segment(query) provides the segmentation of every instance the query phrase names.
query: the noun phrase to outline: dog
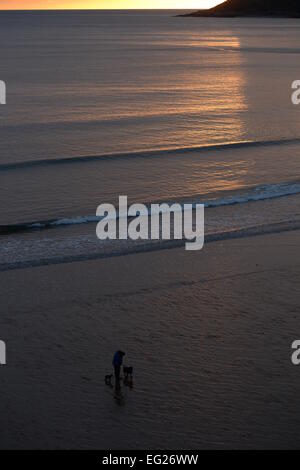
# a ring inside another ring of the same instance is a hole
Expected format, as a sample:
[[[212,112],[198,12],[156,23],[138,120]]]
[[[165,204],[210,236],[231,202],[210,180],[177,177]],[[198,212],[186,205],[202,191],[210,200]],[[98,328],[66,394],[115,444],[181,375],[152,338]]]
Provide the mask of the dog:
[[[111,380],[113,376],[113,374],[107,374],[109,375],[105,375],[105,384],[109,386],[112,386]]]
[[[129,377],[132,377],[133,373],[133,367],[129,367],[125,366],[123,368],[124,377],[125,379]]]

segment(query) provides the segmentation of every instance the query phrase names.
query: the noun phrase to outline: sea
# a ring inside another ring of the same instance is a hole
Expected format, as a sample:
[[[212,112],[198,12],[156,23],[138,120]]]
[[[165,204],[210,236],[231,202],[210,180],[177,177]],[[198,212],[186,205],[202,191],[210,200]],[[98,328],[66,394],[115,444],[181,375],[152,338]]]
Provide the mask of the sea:
[[[185,11],[162,10],[122,11],[0,12],[0,79],[6,83],[6,104],[0,107],[0,271],[113,256],[178,246],[178,241],[99,241],[96,235],[96,208],[103,203],[117,204],[120,195],[127,195],[129,202],[150,204],[154,202],[205,204],[205,234],[207,243],[214,240],[291,230],[300,227],[300,107],[292,103],[292,83],[300,77],[300,19],[234,18],[194,18],[177,16]]]

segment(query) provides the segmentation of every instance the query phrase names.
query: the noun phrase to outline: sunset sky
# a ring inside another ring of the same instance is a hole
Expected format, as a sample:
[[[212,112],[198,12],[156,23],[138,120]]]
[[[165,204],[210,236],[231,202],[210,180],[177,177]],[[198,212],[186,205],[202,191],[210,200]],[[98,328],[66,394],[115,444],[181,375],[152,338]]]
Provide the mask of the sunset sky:
[[[221,2],[221,0],[0,0],[0,9],[83,9],[103,9],[150,8],[188,8],[195,9],[212,7]]]

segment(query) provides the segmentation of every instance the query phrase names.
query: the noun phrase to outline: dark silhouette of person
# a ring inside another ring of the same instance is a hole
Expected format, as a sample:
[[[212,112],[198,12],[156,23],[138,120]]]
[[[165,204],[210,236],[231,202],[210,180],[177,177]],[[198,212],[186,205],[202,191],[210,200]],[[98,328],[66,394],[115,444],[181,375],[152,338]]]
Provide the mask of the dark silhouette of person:
[[[114,368],[115,377],[116,387],[118,387],[120,383],[120,372],[123,360],[124,355],[125,357],[125,352],[119,350],[115,352],[112,363]]]

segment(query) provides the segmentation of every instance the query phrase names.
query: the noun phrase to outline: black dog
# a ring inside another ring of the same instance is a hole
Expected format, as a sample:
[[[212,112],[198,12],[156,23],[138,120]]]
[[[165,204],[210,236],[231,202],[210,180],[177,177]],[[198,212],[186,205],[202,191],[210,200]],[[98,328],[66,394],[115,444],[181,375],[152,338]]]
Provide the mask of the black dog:
[[[124,376],[125,379],[129,377],[132,377],[133,371],[133,367],[128,367],[124,366],[123,368]]]

